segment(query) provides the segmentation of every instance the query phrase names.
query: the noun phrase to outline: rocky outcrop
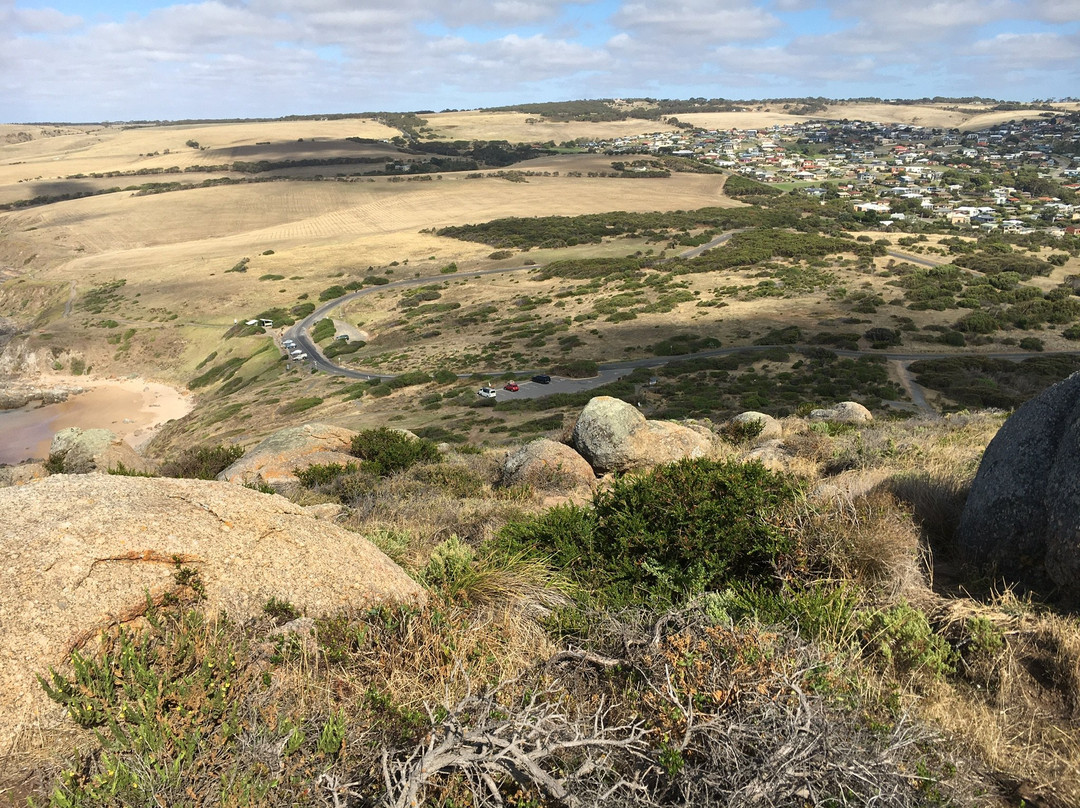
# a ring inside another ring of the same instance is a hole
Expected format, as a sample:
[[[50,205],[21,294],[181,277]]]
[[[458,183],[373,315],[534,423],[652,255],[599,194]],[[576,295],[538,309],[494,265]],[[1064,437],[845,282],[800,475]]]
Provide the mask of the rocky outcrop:
[[[778,438],[758,443],[746,456],[747,460],[760,462],[768,468],[777,471],[788,471],[792,456],[786,449],[782,440]]]
[[[281,489],[297,483],[295,471],[317,464],[345,464],[358,461],[349,452],[355,431],[325,424],[310,423],[287,428],[274,433],[250,450],[241,458],[219,474],[217,479],[241,485],[262,483]]]
[[[575,449],[544,437],[531,442],[515,452],[508,454],[503,464],[501,482],[507,486],[526,484],[540,490],[564,490],[584,487],[595,488],[596,478],[591,465]]]
[[[48,734],[49,727],[62,726],[62,711],[46,698],[34,675],[64,664],[70,650],[108,627],[134,618],[146,610],[147,594],[157,601],[176,588],[177,561],[197,572],[205,590],[207,613],[225,610],[237,620],[257,615],[270,597],[284,599],[313,616],[346,607],[363,609],[385,603],[421,604],[424,591],[369,541],[328,521],[315,519],[285,499],[221,482],[103,475],[55,475],[39,482],[0,491],[0,647],[0,749],[9,750],[22,731]]]
[[[22,485],[48,476],[48,472],[43,463],[35,462],[29,462],[13,466],[0,467],[0,487],[6,487]]]
[[[729,423],[741,427],[757,424],[761,424],[760,431],[752,438],[756,442],[763,443],[782,438],[783,428],[779,420],[767,414],[755,411],[747,411],[735,416]]]
[[[36,401],[43,405],[59,403],[67,400],[69,396],[84,392],[84,388],[79,386],[65,385],[43,386],[28,384],[12,384],[0,390],[0,410],[15,409],[25,406],[30,403]]]
[[[72,427],[56,432],[50,446],[50,464],[68,474],[105,473],[122,465],[128,469],[138,472],[150,472],[151,466],[133,448],[111,431],[106,429],[83,429]]]
[[[573,431],[571,441],[574,447],[596,471],[603,473],[624,471],[672,462],[689,457],[711,456],[715,445],[712,433],[703,428],[693,428],[665,421],[649,421],[633,406],[613,397],[601,396],[592,399],[581,412]]]
[[[1080,601],[1080,374],[1074,374],[1020,407],[1004,424],[987,448],[968,496],[956,537],[963,558],[974,567],[1048,595],[1053,589],[1075,601]]]
[[[808,416],[809,420],[819,420],[840,423],[857,424],[868,423],[873,420],[873,415],[866,407],[856,402],[845,401],[826,409],[816,409],[811,411]]]

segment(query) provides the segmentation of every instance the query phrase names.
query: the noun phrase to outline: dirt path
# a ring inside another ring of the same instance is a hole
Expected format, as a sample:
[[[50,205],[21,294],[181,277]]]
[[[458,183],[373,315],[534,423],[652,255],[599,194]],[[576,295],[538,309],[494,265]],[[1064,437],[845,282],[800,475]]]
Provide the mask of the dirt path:
[[[71,285],[69,299],[65,305],[63,317],[67,318],[70,317],[77,294],[76,283],[73,279]]]
[[[899,382],[910,399],[920,410],[934,417],[940,417],[939,413],[927,402],[923,388],[916,383],[910,372],[909,367],[911,360],[902,360],[892,359],[888,362],[894,369]]]

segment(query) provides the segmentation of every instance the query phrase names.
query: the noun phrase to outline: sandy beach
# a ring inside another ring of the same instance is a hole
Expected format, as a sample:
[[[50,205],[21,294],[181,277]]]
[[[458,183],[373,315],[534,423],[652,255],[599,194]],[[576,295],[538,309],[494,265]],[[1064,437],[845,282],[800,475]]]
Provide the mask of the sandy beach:
[[[17,463],[30,458],[46,458],[53,433],[69,427],[109,429],[137,449],[150,440],[164,423],[185,416],[194,407],[194,396],[189,392],[161,383],[139,378],[68,376],[50,374],[38,377],[34,382],[43,386],[65,385],[82,387],[86,392],[70,396],[67,401],[42,407],[34,404],[16,410],[0,411],[0,463]]]

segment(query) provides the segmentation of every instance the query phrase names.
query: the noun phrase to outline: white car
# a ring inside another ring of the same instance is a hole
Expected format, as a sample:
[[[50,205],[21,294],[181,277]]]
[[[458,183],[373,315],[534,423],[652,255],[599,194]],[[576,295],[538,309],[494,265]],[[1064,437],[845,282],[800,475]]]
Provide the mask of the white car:
[[[490,398],[492,399],[496,398],[497,393],[495,389],[488,387],[483,387],[478,390],[478,395],[485,398]]]

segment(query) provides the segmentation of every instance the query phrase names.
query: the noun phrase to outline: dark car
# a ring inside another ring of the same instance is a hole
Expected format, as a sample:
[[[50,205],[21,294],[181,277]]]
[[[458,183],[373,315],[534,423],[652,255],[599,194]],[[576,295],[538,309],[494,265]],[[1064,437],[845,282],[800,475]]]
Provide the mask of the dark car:
[[[537,374],[532,377],[532,381],[536,383],[543,384],[549,384],[551,381],[551,377],[546,374]]]

